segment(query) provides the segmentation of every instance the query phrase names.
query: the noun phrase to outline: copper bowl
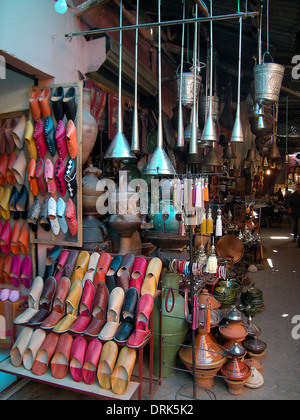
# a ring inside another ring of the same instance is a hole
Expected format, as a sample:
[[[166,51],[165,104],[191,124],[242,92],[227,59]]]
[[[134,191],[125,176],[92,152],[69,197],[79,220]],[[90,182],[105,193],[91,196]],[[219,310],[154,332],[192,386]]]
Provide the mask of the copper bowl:
[[[228,234],[218,240],[216,247],[216,251],[219,257],[220,257],[226,260],[230,260],[231,262],[235,263],[239,261],[243,258],[244,254],[244,246],[241,240],[236,236],[231,234]]]

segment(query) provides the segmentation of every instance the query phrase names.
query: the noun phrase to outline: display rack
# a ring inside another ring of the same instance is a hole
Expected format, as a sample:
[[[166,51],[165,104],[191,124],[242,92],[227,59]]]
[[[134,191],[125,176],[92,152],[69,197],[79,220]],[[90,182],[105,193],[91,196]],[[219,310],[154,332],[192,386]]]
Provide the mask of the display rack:
[[[52,94],[57,87],[62,87],[65,91],[70,88],[75,88],[75,97],[77,109],[76,117],[74,122],[76,129],[78,148],[77,156],[74,160],[77,169],[76,173],[77,191],[76,197],[73,200],[77,211],[76,216],[78,224],[78,230],[76,236],[72,237],[69,231],[65,234],[60,231],[57,236],[53,234],[52,230],[45,232],[39,225],[36,233],[31,231],[30,237],[30,241],[32,244],[57,245],[73,247],[82,247],[83,240],[82,225],[82,107],[83,85],[82,81],[77,83],[73,83],[44,86],[33,86],[29,88],[29,96],[36,90],[49,88]],[[57,151],[54,157],[52,157],[48,149],[44,159],[44,160],[48,158],[53,162],[53,166],[58,156]],[[29,194],[29,210],[34,201],[34,198],[32,193]],[[69,157],[68,153],[64,160],[65,168],[70,157]],[[40,193],[37,196],[41,203],[44,198]],[[30,111],[29,117],[33,124],[34,124],[31,113]],[[58,123],[53,114],[52,118],[54,122]],[[57,202],[58,197],[58,193],[54,197]],[[67,124],[66,117],[64,118],[64,123]],[[67,192],[65,196],[69,196]],[[47,194],[48,199],[49,194]]]

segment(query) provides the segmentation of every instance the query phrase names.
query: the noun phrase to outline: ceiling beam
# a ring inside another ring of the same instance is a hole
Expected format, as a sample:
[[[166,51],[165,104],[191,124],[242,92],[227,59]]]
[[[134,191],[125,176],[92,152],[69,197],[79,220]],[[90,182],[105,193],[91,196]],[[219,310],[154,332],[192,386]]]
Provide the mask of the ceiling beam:
[[[85,2],[79,5],[75,8],[75,16],[78,17],[89,11],[95,7],[99,5],[102,5],[108,2],[108,0],[86,0]]]

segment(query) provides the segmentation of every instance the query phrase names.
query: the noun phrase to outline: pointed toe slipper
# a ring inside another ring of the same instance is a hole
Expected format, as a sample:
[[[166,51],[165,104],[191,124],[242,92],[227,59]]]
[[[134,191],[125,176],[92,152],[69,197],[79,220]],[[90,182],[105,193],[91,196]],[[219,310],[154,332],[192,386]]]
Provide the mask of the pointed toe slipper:
[[[73,339],[72,335],[69,333],[65,333],[60,336],[53,356],[51,362],[51,369],[53,377],[57,379],[63,379],[66,375],[68,371],[69,367],[69,363]]]
[[[120,352],[113,372],[111,376],[111,382],[112,392],[118,395],[122,395],[126,392],[136,360],[136,350],[124,346]]]
[[[90,280],[92,283],[94,278],[97,266],[98,261],[100,257],[100,254],[96,252],[90,255],[90,257],[88,267],[86,272],[83,278],[83,283],[85,283],[85,281]]]
[[[28,297],[28,308],[23,312],[14,320],[14,324],[19,325],[25,324],[38,312],[39,308],[39,303],[40,299],[43,289],[44,285],[44,281],[42,277],[38,276],[34,279],[34,280],[30,291]]]
[[[147,267],[147,262],[146,258],[142,257],[136,257],[135,260],[129,284],[129,287],[135,287],[139,291],[139,295],[141,293],[141,289],[142,285],[145,275]]]
[[[105,276],[105,282],[110,292],[115,288],[116,284],[116,276],[117,272],[119,269],[122,261],[122,257],[120,255],[116,255],[112,260],[109,266],[109,268]]]
[[[70,358],[70,372],[72,377],[75,382],[81,382],[83,379],[83,367],[85,355],[87,347],[87,343],[86,339],[81,336],[77,336],[73,341]]]
[[[153,295],[148,294],[144,294],[140,299],[138,303],[136,314],[135,327],[134,331],[127,341],[127,346],[131,348],[140,348],[146,341],[151,334],[151,332],[148,327],[149,321],[150,316],[153,309],[154,303]]]
[[[129,288],[129,284],[132,271],[135,259],[135,255],[131,253],[126,253],[123,258],[119,269],[117,272],[116,280],[116,284],[118,287],[122,287],[125,291]]]
[[[85,383],[89,385],[93,384],[95,380],[97,372],[97,369],[102,349],[103,345],[102,344],[99,340],[95,338],[90,341],[87,347],[87,348],[84,361],[83,370],[83,378]]]
[[[148,294],[152,295],[154,297],[156,293],[162,269],[162,262],[159,258],[155,257],[156,258],[152,258],[148,265],[145,276],[142,286],[141,291],[141,295]]]
[[[94,286],[97,287],[99,283],[100,282],[101,282],[105,283],[105,277],[107,270],[108,270],[111,263],[112,259],[111,255],[108,253],[102,253],[99,258],[97,264],[93,280]]]
[[[47,372],[50,361],[54,353],[59,339],[59,335],[52,332],[51,333],[47,335],[39,350],[38,351],[37,355],[33,363],[32,369],[32,373],[35,375],[39,376],[44,374]]]
[[[97,371],[97,377],[100,387],[105,390],[109,390],[111,387],[111,378],[118,355],[118,345],[112,341],[107,341],[103,346]]]
[[[38,329],[33,332],[27,348],[24,354],[23,359],[23,365],[26,370],[31,370],[38,351],[44,341],[46,337],[46,332],[40,329]]]
[[[102,329],[106,322],[106,315],[109,297],[109,292],[107,287],[105,283],[100,282],[97,287],[95,293],[92,311],[92,320],[85,331],[84,335],[95,337],[97,337]]]
[[[89,263],[90,255],[87,251],[81,251],[78,255],[75,266],[75,268],[72,275],[71,280],[72,283],[77,280],[78,280],[82,281],[86,272]]]
[[[13,366],[17,367],[21,366],[23,359],[23,357],[30,340],[33,333],[33,328],[28,327],[24,327],[20,333],[10,352],[11,361],[13,365]]]

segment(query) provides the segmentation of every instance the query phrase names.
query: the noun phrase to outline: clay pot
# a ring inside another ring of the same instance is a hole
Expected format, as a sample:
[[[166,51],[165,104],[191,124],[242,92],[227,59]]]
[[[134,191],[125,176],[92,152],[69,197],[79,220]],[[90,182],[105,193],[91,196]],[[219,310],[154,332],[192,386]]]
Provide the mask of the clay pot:
[[[246,382],[247,382],[247,379],[237,381],[231,380],[227,378],[224,378],[226,383],[227,383],[228,389],[229,392],[234,395],[240,395],[242,392]]]
[[[105,224],[100,221],[96,215],[83,215],[83,249],[94,252],[112,252],[112,246],[111,241],[108,234],[108,230]]]
[[[246,355],[246,350],[236,342],[231,346],[227,349],[228,359],[226,363],[221,367],[221,372],[224,377],[230,380],[235,381],[241,381],[247,379],[251,374],[251,370],[241,359]]]
[[[102,172],[101,170],[90,165],[90,166],[83,171],[82,186],[82,203],[83,213],[93,214],[97,214],[100,219],[101,215],[97,211],[96,207],[98,198],[103,194],[103,191],[97,191],[97,185]]]
[[[232,322],[227,322],[223,325],[219,326],[219,331],[222,336],[225,340],[234,340],[238,342],[243,341],[247,335],[247,329],[241,322],[237,322],[231,321]]]
[[[196,383],[207,388],[212,386],[214,382],[214,377],[218,372],[227,359],[227,357],[223,347],[216,343],[216,341],[212,338],[210,333],[208,333],[203,329],[199,327],[195,342],[195,351]],[[187,369],[193,372],[193,367],[192,348],[190,347],[180,348],[179,355],[180,359]]]
[[[264,352],[267,346],[267,344],[261,340],[256,336],[252,337],[245,341],[244,345],[249,352],[256,354],[260,354]]]
[[[95,119],[92,115],[90,111],[91,103],[91,89],[83,89],[82,106],[82,164],[85,164],[95,144],[97,138],[98,132],[98,125]]]
[[[244,361],[247,366],[251,368],[251,367],[255,367],[258,371],[258,372],[262,374],[263,367],[262,363],[259,360],[252,358],[248,359],[244,359],[246,360]]]
[[[203,289],[201,293],[198,295],[198,299],[199,305],[203,304],[206,305],[206,301],[208,303],[210,303],[212,311],[218,309],[221,305],[219,301],[218,301],[210,294],[209,293],[207,289]]]

